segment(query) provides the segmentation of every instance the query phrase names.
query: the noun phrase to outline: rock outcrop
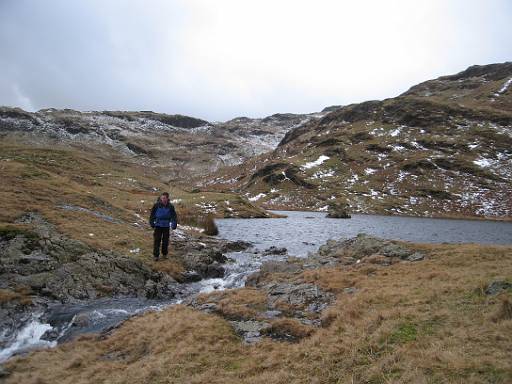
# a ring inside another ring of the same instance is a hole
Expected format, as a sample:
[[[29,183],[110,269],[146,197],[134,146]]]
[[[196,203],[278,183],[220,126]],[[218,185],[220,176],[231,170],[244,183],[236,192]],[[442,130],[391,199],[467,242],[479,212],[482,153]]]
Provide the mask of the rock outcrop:
[[[58,233],[52,225],[36,214],[29,214],[22,218],[19,223],[32,223],[34,228],[24,228],[20,226],[4,227],[0,232],[0,289],[5,299],[0,302],[0,323],[2,329],[11,330],[13,324],[21,325],[32,313],[43,310],[51,303],[70,303],[106,297],[141,297],[151,299],[173,298],[178,290],[178,283],[167,274],[154,271],[140,261],[108,251],[97,250],[79,241],[68,238]]]
[[[197,309],[222,316],[229,320],[238,334],[248,343],[259,342],[263,336],[290,341],[295,341],[312,333],[315,328],[322,326],[322,312],[333,302],[335,295],[310,282],[304,281],[301,276],[306,271],[319,268],[339,266],[343,268],[352,266],[357,267],[366,264],[377,264],[387,266],[400,262],[410,262],[422,260],[426,255],[409,247],[406,243],[382,239],[360,233],[357,237],[347,240],[330,240],[320,247],[318,251],[305,258],[290,257],[284,260],[272,260],[263,262],[259,271],[247,276],[245,287],[237,291],[219,291],[206,295],[193,296],[184,303]],[[349,294],[357,294],[356,287],[348,287],[343,291]]]
[[[408,247],[402,242],[381,239],[376,237],[360,233],[357,237],[346,240],[330,240],[320,247],[316,253],[309,255],[305,262],[307,267],[310,268],[320,265],[335,265],[339,264],[350,265],[365,262],[377,264],[389,265],[401,261],[407,261],[411,262],[423,260],[425,256],[424,254]]]
[[[348,204],[340,203],[330,203],[328,207],[328,213],[325,217],[332,218],[340,218],[344,219],[351,218],[351,217]]]

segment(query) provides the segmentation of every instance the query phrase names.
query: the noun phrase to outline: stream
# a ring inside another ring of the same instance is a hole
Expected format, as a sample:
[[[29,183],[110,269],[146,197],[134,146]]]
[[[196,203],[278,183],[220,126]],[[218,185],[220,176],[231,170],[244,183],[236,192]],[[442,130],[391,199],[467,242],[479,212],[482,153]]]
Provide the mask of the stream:
[[[351,238],[362,232],[383,238],[416,242],[449,243],[512,244],[512,223],[495,221],[439,219],[369,215],[353,215],[351,219],[327,219],[324,212],[279,211],[287,218],[267,219],[216,219],[221,237],[234,241],[240,240],[252,242],[253,246],[247,250],[225,254],[230,260],[225,266],[225,277],[203,280],[199,282],[184,284],[182,291],[172,300],[159,301],[140,298],[113,298],[101,299],[75,304],[63,304],[50,307],[43,313],[35,313],[16,334],[10,337],[4,348],[0,350],[0,363],[15,355],[20,354],[35,348],[48,348],[71,339],[80,334],[105,332],[117,326],[129,317],[153,310],[161,310],[178,303],[195,294],[221,289],[235,288],[244,286],[246,277],[259,269],[263,260],[284,258],[288,256],[306,257],[309,252],[314,252],[329,239]],[[271,246],[287,248],[289,254],[282,256],[263,256],[263,251]],[[8,330],[1,330],[0,339],[5,339]]]

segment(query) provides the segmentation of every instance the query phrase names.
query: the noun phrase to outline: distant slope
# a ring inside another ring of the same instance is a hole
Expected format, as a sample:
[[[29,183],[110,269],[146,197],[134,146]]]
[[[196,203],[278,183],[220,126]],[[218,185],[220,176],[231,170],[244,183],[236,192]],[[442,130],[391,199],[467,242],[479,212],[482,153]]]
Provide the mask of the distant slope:
[[[472,67],[455,75],[442,77],[416,85],[398,97],[380,101],[372,101],[336,108],[321,119],[303,125],[287,132],[275,151],[250,160],[240,165],[222,170],[208,180],[199,182],[204,188],[238,191],[267,208],[311,209],[325,210],[329,202],[348,202],[354,212],[398,214],[428,216],[468,216],[506,218],[512,217],[512,62]]]
[[[222,166],[237,164],[251,157],[274,149],[287,131],[325,115],[324,113],[306,115],[286,114],[278,114],[261,119],[239,118],[223,123],[213,123],[187,116],[162,114],[149,111],[134,112],[114,111],[92,112],[81,112],[67,109],[63,110],[48,109],[30,113],[17,108],[0,107],[0,137],[30,145],[56,145],[72,146],[81,150],[105,151],[109,153],[111,149],[126,160],[150,167],[158,171],[164,179],[187,179],[192,176],[208,174]]]

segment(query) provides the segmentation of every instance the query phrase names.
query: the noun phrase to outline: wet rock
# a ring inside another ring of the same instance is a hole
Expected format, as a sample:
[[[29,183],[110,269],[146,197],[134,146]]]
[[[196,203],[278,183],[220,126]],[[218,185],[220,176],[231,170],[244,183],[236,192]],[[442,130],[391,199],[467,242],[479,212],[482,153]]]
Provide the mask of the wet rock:
[[[351,217],[348,204],[344,203],[330,203],[328,206],[328,213],[325,217],[332,218],[341,218],[346,219]]]
[[[287,249],[284,247],[279,247],[271,246],[263,251],[263,256],[276,255],[284,255],[287,253]]]
[[[224,277],[225,271],[224,267],[215,261],[214,263],[207,266],[205,274],[205,277],[210,278],[220,278]]]
[[[50,341],[54,341],[58,339],[59,337],[59,332],[55,329],[52,328],[44,333],[41,337],[42,340]]]
[[[146,298],[151,299],[157,297],[158,293],[157,292],[157,285],[154,281],[150,280],[147,280],[144,287],[145,294]]]
[[[197,272],[201,278],[214,278],[223,277],[225,270],[222,265],[229,259],[218,249],[214,248],[204,248],[197,250],[197,249],[189,251],[180,257],[186,269],[188,270]]]
[[[496,295],[504,291],[512,289],[512,283],[502,280],[497,280],[492,282],[486,287],[485,292],[486,295]]]
[[[76,315],[75,316],[71,324],[72,326],[77,327],[84,328],[91,324],[91,319],[88,313],[80,313]]]
[[[238,241],[229,242],[223,245],[221,249],[222,252],[235,252],[245,250],[253,245],[249,242],[240,240]]]
[[[180,282],[187,283],[200,281],[202,278],[200,274],[196,271],[186,271],[182,273],[181,274],[181,278]]]

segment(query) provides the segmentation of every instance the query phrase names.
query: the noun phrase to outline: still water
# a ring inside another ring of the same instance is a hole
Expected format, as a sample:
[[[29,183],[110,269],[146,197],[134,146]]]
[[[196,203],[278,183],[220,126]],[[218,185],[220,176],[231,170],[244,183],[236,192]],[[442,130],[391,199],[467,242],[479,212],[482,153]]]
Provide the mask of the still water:
[[[280,211],[274,213],[285,214],[287,218],[271,219],[221,219],[216,221],[219,228],[221,237],[231,240],[244,240],[252,242],[256,248],[264,249],[271,246],[286,247],[289,255],[304,256],[309,252],[314,251],[329,239],[351,238],[360,233],[365,233],[388,239],[403,240],[415,242],[444,243],[512,244],[512,222],[505,222],[474,220],[462,220],[370,215],[353,215],[351,219],[334,219],[326,218],[324,212]]]

